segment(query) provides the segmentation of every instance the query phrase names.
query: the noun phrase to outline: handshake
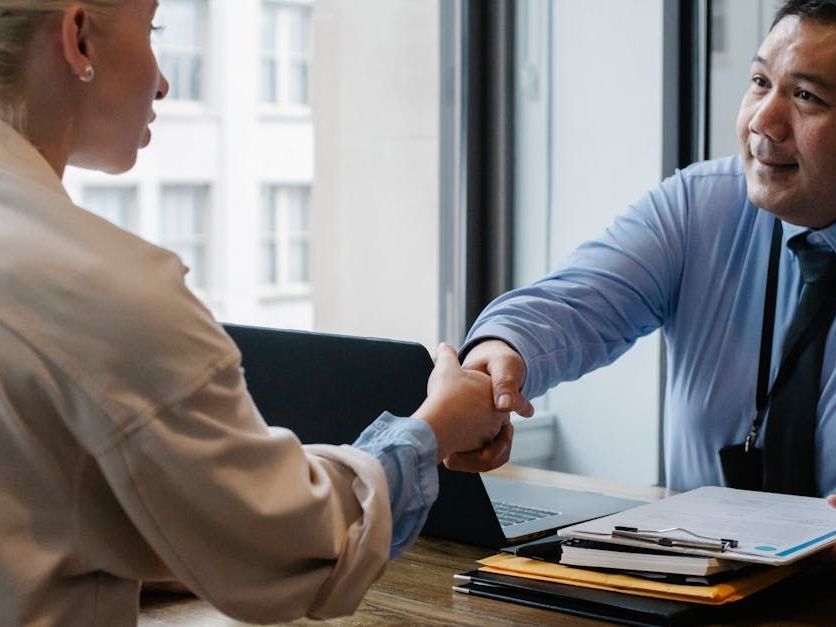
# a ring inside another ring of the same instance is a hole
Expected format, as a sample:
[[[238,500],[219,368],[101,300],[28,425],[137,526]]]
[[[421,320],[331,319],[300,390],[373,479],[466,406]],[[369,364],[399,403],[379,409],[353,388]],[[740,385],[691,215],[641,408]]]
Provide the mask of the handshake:
[[[525,377],[525,365],[519,354],[502,341],[490,339],[477,344],[467,355],[464,364],[460,366],[456,350],[443,343],[438,348],[435,367],[428,380],[428,396],[413,416],[428,423],[434,432],[438,443],[438,458],[451,470],[480,472],[497,468],[509,460],[513,436],[513,427],[510,421],[510,411],[526,417],[532,416],[534,411],[529,401],[521,395],[520,390]]]

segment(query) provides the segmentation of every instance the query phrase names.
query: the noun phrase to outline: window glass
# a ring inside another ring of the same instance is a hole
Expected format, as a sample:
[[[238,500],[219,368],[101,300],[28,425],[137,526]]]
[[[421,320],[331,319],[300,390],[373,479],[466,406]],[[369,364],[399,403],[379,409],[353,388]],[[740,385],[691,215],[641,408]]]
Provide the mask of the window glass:
[[[417,340],[433,348],[438,343],[439,123],[439,3],[366,0],[361,3],[339,0],[161,0],[157,23],[166,29],[154,37],[162,68],[173,87],[168,99],[154,104],[153,139],[132,170],[116,177],[68,167],[64,180],[69,193],[83,207],[85,187],[123,185],[137,189],[134,232],[154,243],[174,249],[191,269],[187,281],[220,321]],[[201,99],[200,107],[186,106],[176,98]]]
[[[263,12],[262,33],[262,99],[266,102],[284,106],[307,106],[309,102],[309,70],[311,50],[311,12],[308,6],[264,0],[262,7]]]
[[[523,286],[559,268],[579,244],[602,233],[611,220],[660,180],[662,168],[662,112],[663,3],[643,0],[531,0],[517,4],[516,129],[514,241],[515,283]],[[536,402],[537,418],[517,423],[512,461],[617,480],[653,483],[659,480],[660,360],[659,333],[639,339],[633,348],[613,364],[557,386]]]
[[[279,68],[278,61],[279,57],[278,50],[278,21],[277,17],[278,7],[275,3],[265,2],[263,6],[263,15],[261,32],[262,56],[261,72],[262,76],[262,98],[267,102],[276,102],[278,98],[278,84]]]
[[[262,194],[262,246],[261,253],[262,281],[265,286],[280,288],[289,286],[302,287],[310,283],[309,244],[310,235],[308,230],[310,193],[307,187],[270,185],[265,187]]]
[[[208,242],[209,207],[208,202],[209,195],[207,186],[179,185],[166,185],[161,189],[160,204],[160,243],[178,254],[190,271],[186,277],[187,283],[192,287],[199,290],[205,289],[208,284],[207,254]]]
[[[749,85],[751,61],[768,29],[775,12],[782,2],[778,0],[712,0],[711,5],[712,14],[711,51],[709,62],[709,126],[708,151],[711,158],[726,156],[738,152],[737,137],[735,126],[738,108],[743,95]]]
[[[307,10],[296,7],[289,12],[290,27],[289,32],[289,49],[288,54],[290,62],[288,100],[291,104],[304,105],[309,103],[308,82],[308,75],[310,40],[310,15]]]
[[[83,194],[83,206],[87,209],[106,219],[124,229],[131,230],[136,228],[136,201],[137,191],[134,186],[91,186],[84,187]]]
[[[166,0],[159,5],[156,21],[163,26],[155,35],[156,47],[160,68],[169,80],[170,87],[169,98],[173,100],[202,100],[202,89],[205,19],[205,0]]]

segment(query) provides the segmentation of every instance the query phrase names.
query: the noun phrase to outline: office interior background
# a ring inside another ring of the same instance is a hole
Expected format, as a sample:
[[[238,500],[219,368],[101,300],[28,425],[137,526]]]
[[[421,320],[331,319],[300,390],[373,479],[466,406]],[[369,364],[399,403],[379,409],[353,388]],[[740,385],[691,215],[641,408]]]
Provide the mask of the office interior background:
[[[543,276],[583,240],[597,234],[624,207],[680,165],[737,151],[733,119],[749,78],[749,65],[778,1],[761,0],[161,0],[154,46],[171,87],[167,100],[158,104],[152,144],[131,171],[117,177],[69,168],[65,182],[76,202],[128,230],[179,253],[190,270],[186,281],[221,321],[403,339],[434,347],[440,339],[459,345],[475,315],[496,293]],[[518,420],[513,462],[632,482],[664,483],[660,429],[665,381],[659,333],[644,338],[616,364],[560,386],[538,401],[535,419]]]

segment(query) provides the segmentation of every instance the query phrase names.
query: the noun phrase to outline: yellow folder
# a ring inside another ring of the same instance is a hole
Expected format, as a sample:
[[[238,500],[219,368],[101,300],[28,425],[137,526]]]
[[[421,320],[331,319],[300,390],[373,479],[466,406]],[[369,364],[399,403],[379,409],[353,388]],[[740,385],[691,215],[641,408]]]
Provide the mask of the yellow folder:
[[[594,571],[500,553],[479,561],[482,571],[554,582],[564,584],[626,593],[642,596],[715,605],[720,605],[740,600],[781,580],[801,570],[802,562],[778,567],[768,567],[753,574],[745,575],[713,585],[691,585],[673,584],[619,574]]]

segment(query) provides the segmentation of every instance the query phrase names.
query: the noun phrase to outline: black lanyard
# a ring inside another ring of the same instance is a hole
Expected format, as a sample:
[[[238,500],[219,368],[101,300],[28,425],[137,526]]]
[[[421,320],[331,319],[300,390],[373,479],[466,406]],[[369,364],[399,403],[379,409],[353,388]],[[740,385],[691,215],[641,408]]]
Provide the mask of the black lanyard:
[[[764,306],[756,397],[756,416],[745,442],[744,451],[747,453],[756,440],[769,408],[772,397],[788,380],[800,356],[821,329],[821,324],[832,321],[832,309],[836,304],[836,297],[827,303],[823,303],[804,328],[790,328],[788,335],[785,339],[779,369],[771,389],[769,384],[779,269],[779,264],[781,253],[782,231],[780,220],[775,218],[773,229]],[[836,273],[832,272],[828,278],[823,279],[832,283],[836,278]]]
[[[766,416],[772,391],[777,387],[783,369],[779,369],[779,374],[771,391],[769,385],[774,329],[774,324],[777,296],[777,289],[783,230],[779,218],[774,220],[765,294],[760,349],[756,394],[756,416],[745,442],[744,449],[747,453],[756,440],[760,429]]]

